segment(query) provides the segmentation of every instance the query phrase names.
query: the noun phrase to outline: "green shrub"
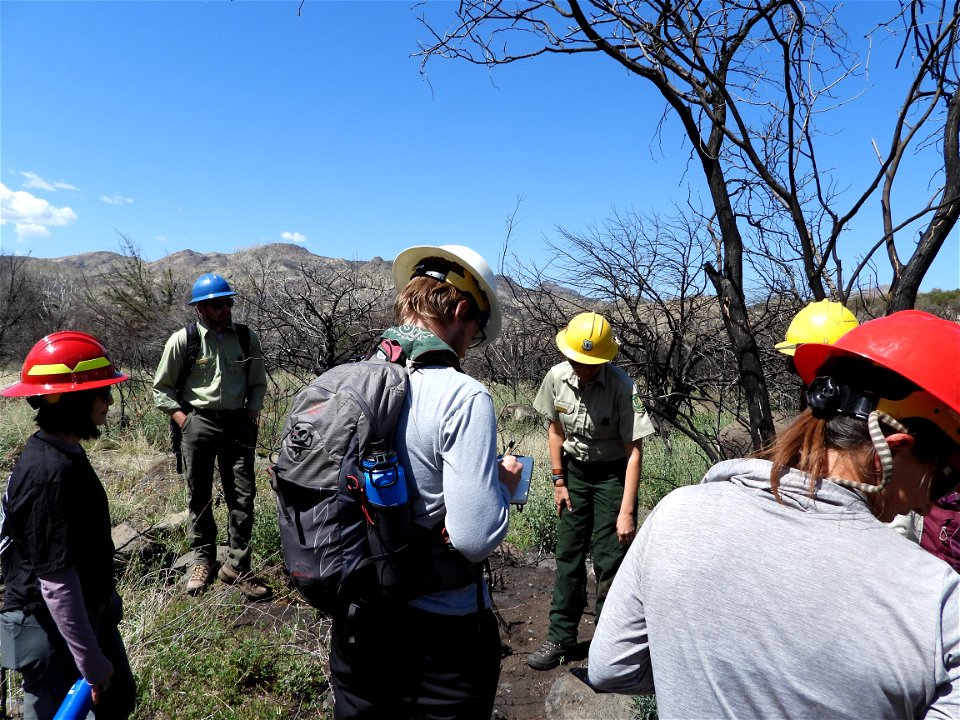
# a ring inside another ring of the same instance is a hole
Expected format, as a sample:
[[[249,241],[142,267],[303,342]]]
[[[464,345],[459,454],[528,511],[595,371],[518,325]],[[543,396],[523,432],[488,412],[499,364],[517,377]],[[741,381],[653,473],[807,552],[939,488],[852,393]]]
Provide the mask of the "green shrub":
[[[633,720],[658,720],[658,713],[656,700],[655,696],[635,696],[633,699]]]
[[[325,640],[312,610],[303,606],[285,605],[278,619],[269,607],[237,603],[223,585],[217,585],[197,599],[169,591],[159,603],[146,586],[139,590],[125,587],[127,602],[127,628],[133,627],[132,636],[125,639],[138,681],[138,717],[159,718],[237,718],[253,720],[266,717],[322,717],[323,702],[329,690],[323,665],[326,659]]]

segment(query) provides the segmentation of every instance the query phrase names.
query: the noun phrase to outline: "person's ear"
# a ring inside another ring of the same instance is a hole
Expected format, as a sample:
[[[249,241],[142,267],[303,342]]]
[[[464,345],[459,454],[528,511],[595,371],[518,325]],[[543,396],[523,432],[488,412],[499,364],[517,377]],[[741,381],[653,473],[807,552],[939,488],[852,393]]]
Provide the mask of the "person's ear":
[[[471,307],[469,302],[465,300],[459,300],[456,305],[454,311],[454,319],[465,323],[470,321]]]
[[[916,444],[915,438],[910,434],[898,432],[885,437],[888,445],[892,451],[907,449],[912,449]]]

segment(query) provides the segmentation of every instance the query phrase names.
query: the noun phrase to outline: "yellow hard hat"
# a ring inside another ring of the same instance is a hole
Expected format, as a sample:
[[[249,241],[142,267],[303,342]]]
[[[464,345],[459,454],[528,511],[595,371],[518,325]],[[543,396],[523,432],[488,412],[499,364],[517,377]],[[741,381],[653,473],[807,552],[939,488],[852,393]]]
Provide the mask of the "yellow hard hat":
[[[556,341],[559,349],[568,359],[585,364],[601,364],[611,360],[619,353],[619,347],[613,335],[611,327],[607,320],[599,313],[588,312],[577,315],[569,321],[568,325],[557,334]]]
[[[807,343],[833,344],[849,331],[859,326],[857,318],[841,303],[828,300],[823,300],[809,304],[797,313],[787,329],[785,340],[776,344],[774,348],[784,354],[793,356],[798,346]]]

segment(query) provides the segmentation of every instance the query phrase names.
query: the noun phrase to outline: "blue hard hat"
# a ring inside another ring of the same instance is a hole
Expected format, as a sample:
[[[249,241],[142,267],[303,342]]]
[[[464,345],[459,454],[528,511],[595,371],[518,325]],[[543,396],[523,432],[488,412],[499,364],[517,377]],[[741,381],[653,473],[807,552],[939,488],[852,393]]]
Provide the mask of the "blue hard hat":
[[[215,298],[235,296],[237,293],[232,290],[226,279],[215,273],[206,273],[198,278],[193,285],[192,290],[192,294],[189,304],[194,305],[202,301]]]

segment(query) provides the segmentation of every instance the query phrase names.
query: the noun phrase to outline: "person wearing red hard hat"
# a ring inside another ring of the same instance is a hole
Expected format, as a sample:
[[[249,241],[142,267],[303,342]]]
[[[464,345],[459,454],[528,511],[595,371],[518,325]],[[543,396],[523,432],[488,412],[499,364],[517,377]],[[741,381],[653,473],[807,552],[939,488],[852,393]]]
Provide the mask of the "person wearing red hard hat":
[[[614,581],[591,647],[588,680],[599,689],[633,694],[656,692],[661,717],[767,717],[904,718],[957,717],[960,710],[960,576],[949,565],[893,532],[885,522],[909,510],[927,514],[935,500],[957,489],[960,472],[960,325],[923,312],[903,311],[859,325],[831,344],[809,343],[796,348],[796,367],[807,387],[808,406],[760,458],[728,460],[712,467],[701,484],[672,491],[648,517]]]
[[[27,354],[19,381],[1,391],[4,397],[24,397],[35,410],[38,429],[27,441],[9,477],[2,504],[3,514],[0,547],[4,591],[0,622],[0,649],[3,666],[21,673],[24,696],[24,719],[51,719],[79,675],[91,684],[96,718],[127,718],[134,709],[136,693],[135,683],[117,625],[122,617],[122,604],[115,585],[110,516],[106,494],[80,443],[98,437],[112,401],[111,386],[129,379],[127,374],[117,371],[102,343],[83,332],[64,331],[45,336]]]

